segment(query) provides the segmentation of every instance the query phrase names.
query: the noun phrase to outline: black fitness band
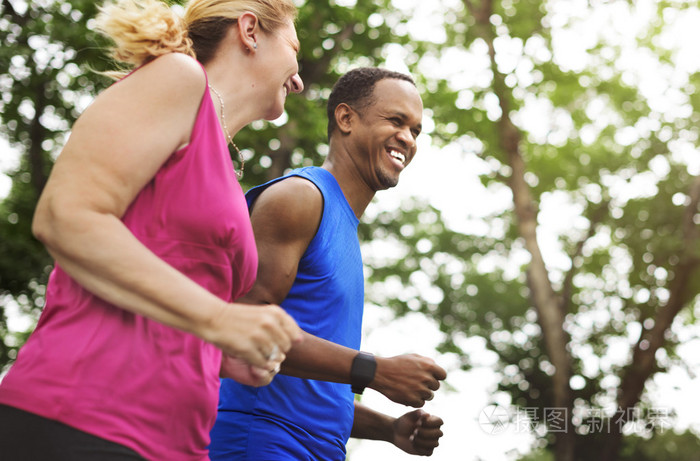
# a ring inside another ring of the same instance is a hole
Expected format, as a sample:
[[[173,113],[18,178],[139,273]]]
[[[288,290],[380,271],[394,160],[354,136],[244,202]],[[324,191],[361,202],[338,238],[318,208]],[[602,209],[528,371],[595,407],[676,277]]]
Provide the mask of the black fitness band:
[[[351,376],[351,389],[354,394],[362,394],[365,388],[371,383],[375,376],[376,368],[376,362],[374,357],[372,354],[365,352],[359,352],[353,360],[350,376]]]

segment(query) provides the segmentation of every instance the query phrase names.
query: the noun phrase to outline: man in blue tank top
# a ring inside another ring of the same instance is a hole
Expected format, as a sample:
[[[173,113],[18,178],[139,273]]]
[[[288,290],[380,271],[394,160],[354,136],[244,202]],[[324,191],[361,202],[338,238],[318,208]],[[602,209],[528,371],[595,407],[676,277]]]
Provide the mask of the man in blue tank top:
[[[303,168],[253,189],[247,195],[259,256],[257,283],[240,302],[281,304],[304,331],[304,340],[289,351],[279,376],[267,387],[249,387],[228,379],[222,379],[217,420],[211,435],[210,455],[212,460],[252,460],[257,461],[304,460],[343,461],[349,436],[389,441],[410,454],[430,455],[440,439],[442,419],[417,409],[395,419],[354,401],[354,394],[369,386],[399,404],[422,407],[445,378],[445,371],[430,359],[413,353],[384,359],[359,351],[364,297],[363,269],[357,232],[358,221],[377,191],[395,186],[403,169],[410,163],[416,152],[416,138],[421,130],[423,103],[410,76],[376,68],[363,68],[350,71],[335,84],[328,103],[330,153],[322,166]]]

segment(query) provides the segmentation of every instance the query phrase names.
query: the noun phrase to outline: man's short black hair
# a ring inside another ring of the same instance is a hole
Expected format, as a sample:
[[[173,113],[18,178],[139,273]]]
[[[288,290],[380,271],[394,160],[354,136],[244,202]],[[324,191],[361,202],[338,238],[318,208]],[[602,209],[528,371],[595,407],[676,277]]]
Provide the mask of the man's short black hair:
[[[337,126],[335,118],[335,109],[339,104],[344,103],[348,105],[356,111],[361,112],[374,102],[373,91],[376,83],[384,79],[399,79],[409,82],[415,86],[415,83],[411,77],[405,74],[375,67],[365,67],[352,70],[343,75],[335,84],[329,97],[327,108],[328,130],[328,140]]]

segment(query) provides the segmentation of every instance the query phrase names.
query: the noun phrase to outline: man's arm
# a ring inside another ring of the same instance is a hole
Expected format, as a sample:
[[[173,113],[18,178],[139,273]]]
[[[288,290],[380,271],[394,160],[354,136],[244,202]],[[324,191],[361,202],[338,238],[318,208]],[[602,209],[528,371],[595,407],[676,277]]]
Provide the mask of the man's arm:
[[[251,220],[257,245],[259,260],[257,279],[251,290],[239,302],[263,304],[279,304],[286,298],[294,282],[299,262],[319,227],[323,209],[323,198],[320,191],[307,179],[292,177],[273,184],[260,194],[252,207]],[[433,392],[439,388],[439,381],[445,378],[446,372],[431,359],[413,354],[388,358],[376,358],[377,365],[375,379],[368,385],[398,403],[419,407],[432,398]],[[293,345],[282,365],[281,373],[302,378],[344,383],[350,383],[350,372],[353,361],[358,351],[342,346],[304,332],[302,341]]]
[[[427,413],[422,410],[415,410],[396,418],[377,412],[355,401],[355,414],[351,437],[363,439],[380,440],[389,442],[409,454],[428,456],[432,455],[433,451],[439,444],[439,439],[443,434],[440,428],[443,423],[441,418]]]
[[[415,407],[420,407],[433,398],[433,392],[439,389],[440,385],[439,381],[445,379],[447,373],[431,359],[417,354],[406,354],[388,358],[375,357],[377,365],[374,380],[367,386],[381,393],[394,402]],[[303,378],[336,382],[349,384],[352,363],[358,351],[331,342],[303,332],[303,341],[294,345],[287,355],[287,359],[282,364],[282,374]]]

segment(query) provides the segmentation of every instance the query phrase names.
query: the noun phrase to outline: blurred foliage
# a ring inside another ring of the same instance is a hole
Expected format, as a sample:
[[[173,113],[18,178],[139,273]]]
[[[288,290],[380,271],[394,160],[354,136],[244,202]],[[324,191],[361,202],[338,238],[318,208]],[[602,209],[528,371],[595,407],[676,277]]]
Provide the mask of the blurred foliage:
[[[0,204],[0,344],[0,371],[16,356],[17,349],[29,333],[8,331],[5,307],[12,302],[24,313],[35,318],[43,304],[43,294],[52,262],[43,247],[31,234],[31,221],[35,204],[48,175],[55,155],[64,141],[68,128],[77,117],[82,98],[88,97],[106,85],[107,80],[90,73],[90,67],[104,67],[106,60],[100,48],[105,42],[86,27],[88,19],[96,14],[96,4],[92,1],[23,2],[3,0],[0,12],[0,85],[2,92],[0,103],[0,135],[14,149],[22,154],[18,168],[8,173],[12,180],[12,191]]]
[[[562,219],[569,219],[551,242],[538,232],[536,245],[559,248],[556,262],[546,260],[547,277],[564,317],[560,327],[570,339],[565,351],[569,356],[572,410],[590,412],[628,402],[640,409],[653,408],[643,389],[646,379],[673,366],[683,366],[675,352],[681,328],[686,339],[697,338],[697,331],[689,328],[698,312],[700,287],[700,213],[692,197],[697,191],[698,175],[681,151],[697,153],[700,115],[697,72],[676,88],[661,76],[658,83],[683,106],[676,113],[649,99],[639,84],[645,75],[619,64],[632,58],[615,41],[615,34],[599,35],[574,66],[556,54],[555,34],[577,28],[596,7],[634,12],[635,2],[594,2],[567,15],[563,1],[465,0],[444,4],[446,42],[420,43],[424,66],[418,66],[425,102],[436,124],[432,137],[434,144],[462,146],[464,155],[478,158],[486,173],[481,175],[482,191],[462,200],[484,200],[513,186],[512,154],[504,143],[504,119],[511,119],[518,131],[517,154],[526,166],[523,178],[537,213],[561,202]],[[379,304],[392,306],[399,315],[417,311],[433,319],[446,336],[440,350],[454,355],[465,370],[482,359],[466,352],[470,336],[483,338],[486,348],[496,354],[502,378],[497,390],[505,392],[516,407],[540,409],[554,406],[552,376],[555,371],[547,353],[533,286],[526,276],[531,259],[513,207],[495,211],[488,217],[466,217],[481,224],[471,232],[456,232],[446,226],[440,211],[427,203],[405,202],[400,210],[383,211],[363,231],[363,240],[381,239],[393,247],[388,256],[369,261],[372,284],[367,295]],[[555,438],[541,419],[538,434],[548,454],[539,459],[602,459],[603,450],[630,450],[628,440],[616,448],[610,441],[615,434],[591,434],[588,420],[573,420],[572,458],[554,452]],[[637,50],[657,60],[661,75],[668,76],[677,54],[658,45],[657,37],[674,26],[661,19],[679,17],[685,9],[698,8],[698,2],[657,2],[648,29],[639,32]],[[447,50],[464,61],[464,66],[451,66]],[[614,31],[613,21],[597,25]],[[652,343],[660,346],[644,356]],[[619,348],[628,350],[621,358]]]
[[[617,459],[619,461],[700,461],[700,440],[693,432],[686,431],[679,433],[669,430],[655,432],[646,438],[636,435],[631,435],[625,438],[623,446]],[[543,449],[538,449],[518,458],[518,461],[554,461],[554,457],[550,451]],[[588,458],[582,456],[581,459],[596,459],[594,453],[590,453]]]
[[[654,461],[662,459],[666,461],[700,461],[700,441],[696,435],[689,431],[679,433],[669,430],[654,432],[652,436],[648,438],[633,436],[626,439],[619,458],[620,461]]]

